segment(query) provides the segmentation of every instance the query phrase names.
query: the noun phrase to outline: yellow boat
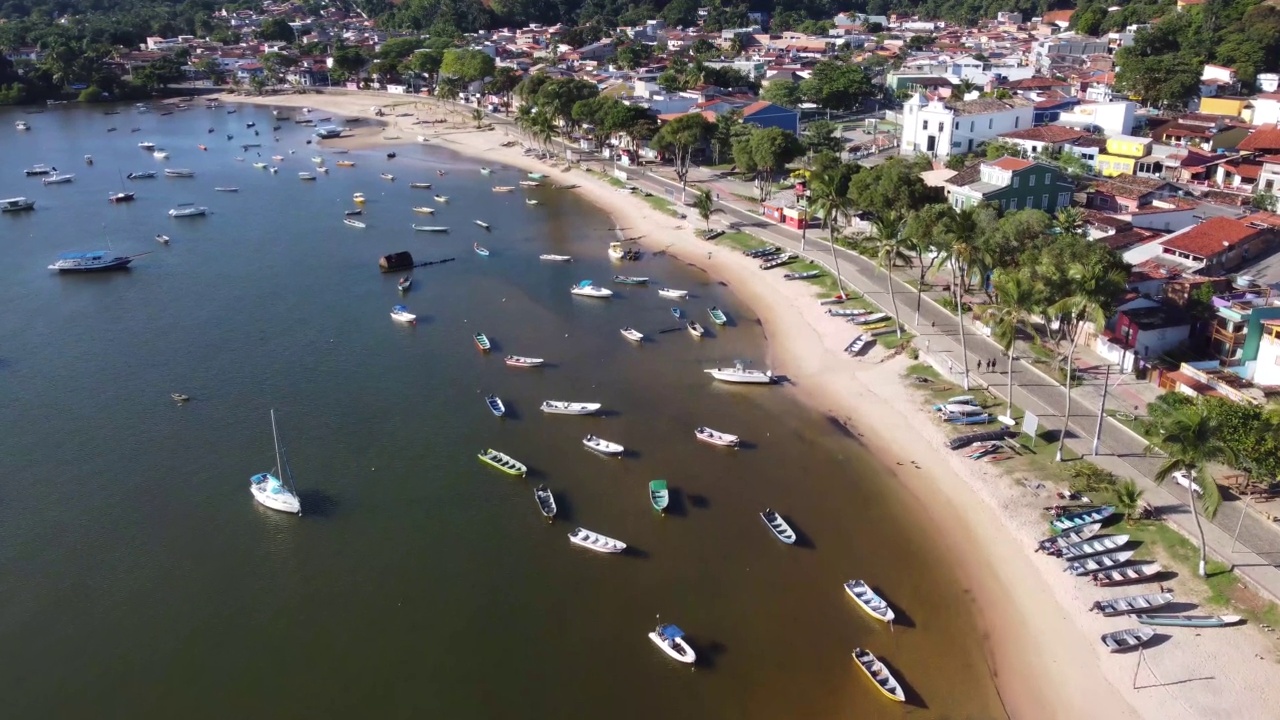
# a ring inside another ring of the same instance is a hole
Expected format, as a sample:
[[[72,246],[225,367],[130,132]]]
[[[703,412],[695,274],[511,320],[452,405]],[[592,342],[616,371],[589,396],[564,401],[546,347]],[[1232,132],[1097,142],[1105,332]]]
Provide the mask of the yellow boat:
[[[524,476],[527,471],[527,467],[523,464],[517,461],[505,454],[492,449],[487,449],[477,454],[478,458],[482,461],[510,475],[515,475]]]
[[[853,657],[861,669],[873,682],[883,695],[898,702],[905,702],[905,695],[901,686],[884,665],[872,653],[858,647],[853,653]]]
[[[336,165],[340,167],[353,167],[357,164],[353,161],[336,161]]]
[[[889,327],[891,323],[886,321],[886,322],[877,323],[869,325],[862,326],[858,329],[865,331],[871,331],[884,328]]]

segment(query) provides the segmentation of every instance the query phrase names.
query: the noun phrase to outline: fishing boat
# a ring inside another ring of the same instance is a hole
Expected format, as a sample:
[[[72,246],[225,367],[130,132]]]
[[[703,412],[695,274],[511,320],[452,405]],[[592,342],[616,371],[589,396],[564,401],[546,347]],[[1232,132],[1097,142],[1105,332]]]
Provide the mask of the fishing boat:
[[[170,395],[173,400],[180,403],[186,402],[190,400],[190,396],[180,393],[175,392]]]
[[[153,143],[148,141],[142,141],[137,144],[138,148],[148,151],[153,151],[157,146]]]
[[[257,169],[268,169],[268,164],[264,162],[253,162],[252,166]]]
[[[490,228],[489,224],[480,220],[474,220],[473,222],[484,229],[489,230]]]
[[[306,172],[299,172],[298,175],[299,179],[303,181],[314,181],[316,178],[314,174]]]
[[[17,197],[0,200],[0,212],[15,212],[35,209],[36,201],[28,199],[24,197]]]
[[[142,171],[140,172],[132,172],[126,175],[126,178],[131,180],[142,179],[148,179],[157,177],[157,171]]]
[[[1148,562],[1118,568],[1114,568],[1091,574],[1091,582],[1100,587],[1108,587],[1145,582],[1162,572],[1162,568],[1158,562]]]
[[[217,192],[238,192],[239,188],[237,187],[216,187],[213,189]]]
[[[390,312],[391,319],[398,321],[408,323],[416,323],[416,315],[409,312],[408,308],[403,305],[395,305]]]
[[[604,455],[620,457],[624,454],[624,447],[619,444],[611,442],[590,434],[583,438],[583,445],[588,449]]]
[[[286,462],[282,460],[282,452],[279,441],[273,408],[271,414],[273,436],[276,458],[276,472],[280,473],[281,478],[268,472],[260,473],[251,477],[251,491],[254,498],[264,506],[278,511],[295,513],[301,516],[301,506],[291,472]],[[282,478],[287,478],[287,483]]]
[[[1090,606],[1090,611],[1099,613],[1105,617],[1110,617],[1139,612],[1148,612],[1168,605],[1174,601],[1174,594],[1170,592],[1163,592],[1130,596],[1096,601]]]
[[[366,228],[366,224],[360,221],[349,218],[351,217],[346,217],[343,221],[344,223],[350,226],[363,229]]]
[[[537,358],[509,355],[504,358],[504,362],[509,366],[527,368],[541,366],[545,361],[541,358]]]
[[[720,325],[722,326],[727,324],[727,317],[717,306],[713,306],[707,309],[712,320],[716,325]]]
[[[645,277],[635,277],[615,275],[613,281],[620,284],[637,285],[649,283],[649,278]]]
[[[169,244],[170,240],[169,236],[161,234],[157,234],[154,239],[163,244]]]
[[[491,174],[492,170],[493,169],[486,167],[482,166],[481,168],[480,166],[480,172],[485,175]]]
[[[838,317],[851,318],[864,316],[870,314],[871,310],[863,309],[846,308],[842,309],[827,309],[826,314],[833,317]]]
[[[476,253],[483,256],[489,256],[490,252],[485,248],[478,245],[478,243],[474,243],[473,248]]]
[[[553,519],[557,511],[557,509],[553,495],[546,485],[542,484],[535,488],[535,498],[542,513],[550,522]]]
[[[658,290],[658,295],[661,297],[673,299],[686,299],[690,295],[688,291],[674,289],[665,287]]]
[[[662,649],[668,656],[682,663],[690,664],[696,662],[696,654],[684,639],[684,632],[676,626],[671,624],[661,624],[648,634],[649,639]]]
[[[905,694],[901,686],[892,675],[884,664],[875,657],[872,653],[861,648],[856,648],[851,654],[865,674],[872,680],[883,695],[898,702],[905,702]]]
[[[491,348],[491,342],[484,333],[476,333],[473,337],[475,343],[480,350],[484,352],[489,352]]]
[[[492,189],[493,192],[511,192],[515,190],[515,186],[494,186]]]
[[[510,475],[524,476],[527,472],[527,467],[504,453],[499,452],[490,448],[478,453],[478,458],[482,461],[497,468]]]
[[[405,292],[409,290],[413,282],[412,276],[406,276],[397,281],[397,287],[400,292]]]
[[[850,320],[853,324],[860,325],[869,325],[889,318],[888,313],[879,312],[860,316]]]
[[[412,227],[415,231],[439,233],[444,233],[449,231],[449,227],[445,226],[427,226],[414,224]]]
[[[53,168],[38,164],[24,170],[24,175],[28,177],[49,175],[56,172],[56,168]]]
[[[541,183],[534,181],[519,181],[518,184],[523,187],[540,187]]]
[[[766,510],[760,513],[760,516],[776,537],[784,543],[789,545],[794,544],[796,540],[796,536],[794,532],[781,516],[770,508],[766,508]]]
[[[170,209],[168,212],[169,216],[174,218],[183,217],[189,217],[202,216],[207,214],[208,208],[200,206],[181,206],[179,207]]]
[[[381,173],[380,176],[381,178],[390,181],[395,181],[395,176],[389,173]]]
[[[364,193],[360,192],[353,193],[352,199],[354,203],[361,205],[365,204],[366,200]]]
[[[659,479],[649,482],[649,494],[650,502],[653,508],[660,513],[664,513],[669,503],[670,497],[666,480]]]
[[[819,270],[811,270],[813,271],[787,273],[783,275],[783,280],[802,280],[815,278],[821,276],[822,272]]]
[[[700,324],[692,320],[688,320],[685,325],[686,329],[695,337],[703,337],[705,333],[705,329]]]
[[[416,189],[430,189],[433,185],[430,183],[417,182],[413,182],[409,184],[409,188]]]
[[[1056,532],[1061,532],[1073,529],[1094,522],[1100,522],[1110,517],[1115,511],[1114,506],[1107,506],[1094,508],[1061,516],[1052,520],[1049,525]]]
[[[779,246],[774,245],[742,251],[744,255],[751,258],[760,258],[779,253],[783,249]]]
[[[1101,643],[1112,653],[1127,651],[1140,647],[1150,641],[1156,633],[1149,627],[1131,628],[1110,632],[1101,636]]]
[[[895,614],[884,599],[876,593],[863,580],[851,580],[844,583],[844,588],[848,594],[863,610],[876,619],[885,622],[892,623],[895,618]]]
[[[1093,556],[1116,551],[1127,543],[1130,539],[1130,535],[1107,535],[1081,541],[1066,546],[1057,551],[1057,555],[1065,560],[1077,560]]]
[[[1094,522],[1076,528],[1076,529],[1040,540],[1038,545],[1040,551],[1052,554],[1055,549],[1060,549],[1072,544],[1086,540],[1094,536],[1101,528],[1101,522]]]
[[[571,294],[590,297],[601,298],[611,297],[614,293],[606,288],[594,286],[591,280],[585,280],[570,288]]]
[[[359,216],[363,214],[363,208],[358,208],[356,209],[348,210],[344,211],[344,216]]]
[[[714,378],[725,382],[753,384],[771,384],[777,382],[777,378],[769,371],[762,371],[745,368],[741,362],[737,362],[733,367],[727,367],[708,369],[704,370],[705,373],[711,374]]]
[[[636,342],[643,342],[645,336],[638,331],[628,326],[621,329],[620,331],[623,336],[629,340]]]
[[[110,193],[108,197],[108,201],[114,203],[127,202],[135,200],[135,193],[131,192],[116,192],[114,193]]]
[[[489,408],[494,415],[501,418],[505,413],[505,406],[499,397],[495,395],[488,395],[485,399]]]
[[[571,262],[573,258],[567,255],[545,254],[541,254],[538,259],[545,261],[562,262]]]
[[[422,206],[414,206],[412,209],[413,212],[423,214],[434,214],[435,210],[433,208]]]
[[[720,432],[706,427],[699,427],[695,429],[695,435],[697,439],[714,445],[726,447],[738,447],[740,443],[740,439],[738,436]]]
[[[449,201],[449,197],[436,194],[433,197],[434,200],[441,203],[446,203]]]
[[[626,544],[612,538],[579,527],[568,535],[571,542],[595,551],[605,553],[620,553],[626,549]]]
[[[1132,558],[1134,551],[1122,551],[1099,555],[1067,564],[1065,571],[1077,576],[1089,575],[1122,565]]]
[[[587,415],[594,414],[603,406],[599,403],[582,403],[552,400],[546,400],[541,405],[541,410],[545,413],[552,414],[575,415]]]
[[[530,172],[526,174],[530,178],[534,180],[541,180],[546,178],[546,174],[534,172]]]
[[[169,158],[170,154],[169,152],[162,150],[156,150],[151,154],[157,159],[165,159]]]
[[[759,265],[759,269],[764,270],[770,270],[793,262],[797,260],[799,256],[794,253],[785,253],[778,257],[767,260]]]
[[[676,307],[671,307],[670,311],[674,317],[678,320],[682,319],[682,312],[680,308]]]
[[[872,336],[864,333],[860,333],[845,348],[845,352],[854,356],[858,355],[872,340]]]
[[[540,204],[538,200],[530,198],[526,198],[525,201],[526,205],[535,206]]]
[[[128,256],[119,256],[108,250],[100,251],[65,253],[59,255],[54,263],[50,265],[48,269],[63,272],[91,272],[124,269],[131,263],[133,258]]]
[[[353,161],[345,160],[341,160],[334,163],[339,167],[355,167],[356,163]]]
[[[1222,627],[1239,623],[1243,618],[1237,615],[1203,615],[1181,614],[1137,614],[1132,617],[1142,625],[1177,627],[1208,628]]]
[[[56,173],[42,179],[42,184],[47,185],[71,183],[75,178],[75,174],[56,174]]]

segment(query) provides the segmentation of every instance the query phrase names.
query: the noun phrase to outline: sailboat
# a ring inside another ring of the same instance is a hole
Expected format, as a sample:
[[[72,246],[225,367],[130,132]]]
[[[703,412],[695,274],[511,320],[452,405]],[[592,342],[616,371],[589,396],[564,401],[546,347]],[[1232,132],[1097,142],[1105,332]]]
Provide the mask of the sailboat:
[[[271,414],[272,426],[276,457],[276,472],[287,478],[288,483],[269,472],[261,473],[251,477],[251,491],[255,499],[261,504],[272,509],[301,515],[301,508],[291,472],[286,463],[282,461],[282,453],[279,442],[273,408]]]

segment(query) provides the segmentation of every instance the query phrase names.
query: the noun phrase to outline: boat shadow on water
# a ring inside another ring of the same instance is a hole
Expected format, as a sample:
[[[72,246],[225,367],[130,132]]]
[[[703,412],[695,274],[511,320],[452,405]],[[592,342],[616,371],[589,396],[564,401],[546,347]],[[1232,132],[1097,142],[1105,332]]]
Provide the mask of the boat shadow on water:
[[[725,654],[728,650],[727,646],[718,641],[710,641],[704,644],[696,644],[694,645],[697,656],[693,664],[693,667],[709,669],[714,667],[718,659]]]
[[[693,493],[687,494],[681,494],[686,499],[690,508],[701,510],[705,510],[710,509],[711,505],[710,499],[707,496]]]
[[[302,510],[302,517],[307,518],[326,518],[334,516],[340,504],[336,497],[326,491],[317,489],[298,490],[298,495]]]
[[[884,657],[877,655],[877,659],[881,661],[900,686],[905,696],[905,704],[923,709],[928,709],[928,706],[919,692],[915,690],[909,681],[905,680],[902,672],[888,661]]]
[[[792,547],[816,550],[816,545],[810,537],[797,524],[790,516],[782,516],[795,535],[795,541],[791,545]]]

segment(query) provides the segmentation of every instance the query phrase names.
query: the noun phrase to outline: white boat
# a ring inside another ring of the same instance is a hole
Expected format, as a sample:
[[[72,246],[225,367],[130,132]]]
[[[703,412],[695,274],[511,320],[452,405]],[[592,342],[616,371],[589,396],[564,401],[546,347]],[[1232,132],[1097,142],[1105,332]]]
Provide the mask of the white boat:
[[[273,409],[271,415],[276,458],[276,471],[282,476],[288,478],[288,483],[269,472],[261,473],[251,477],[251,491],[255,499],[264,506],[278,511],[295,513],[301,516],[301,505],[289,466],[283,461]]]
[[[187,206],[170,209],[168,213],[170,217],[185,217],[202,216],[206,214],[208,209],[206,207],[194,206]]]
[[[578,415],[588,415],[597,412],[603,405],[599,403],[580,403],[552,400],[546,400],[541,405],[541,409],[544,413],[553,414]]]
[[[417,189],[429,189],[432,187],[432,183],[412,182],[409,185],[410,188]]]
[[[894,612],[883,599],[877,594],[863,580],[850,580],[844,584],[845,590],[855,602],[874,618],[885,622],[892,623],[895,617]]]
[[[323,174],[327,174],[329,171],[328,167],[322,166],[317,166],[317,171]]]
[[[558,262],[572,262],[572,256],[551,254],[543,254],[539,256],[539,260]]]
[[[677,299],[686,299],[690,295],[688,291],[673,289],[664,287],[659,289],[658,292],[659,296],[666,298]]]
[[[213,189],[217,192],[238,192],[239,188],[237,187],[216,187]]]
[[[623,336],[629,340],[636,342],[643,342],[645,336],[638,331],[630,327],[623,327],[620,331]]]
[[[314,174],[306,172],[299,172],[297,177],[301,180],[306,181],[313,181],[316,179]]]
[[[1072,562],[1066,566],[1065,571],[1077,576],[1089,575],[1124,565],[1131,559],[1135,551],[1122,551],[1099,555]]]
[[[626,549],[626,544],[622,542],[580,527],[569,534],[569,538],[573,543],[598,552],[609,553],[619,553]]]
[[[692,320],[686,321],[686,328],[691,335],[699,338],[705,336],[705,329],[700,324]]]
[[[441,233],[450,231],[448,226],[426,226],[413,224],[412,227],[415,231]]]
[[[486,230],[490,229],[490,224],[487,223],[480,220],[474,220],[473,222],[477,225]]]
[[[621,457],[624,452],[624,447],[620,445],[589,434],[583,440],[583,444],[586,448],[605,455],[616,456]]]
[[[1149,627],[1123,629],[1101,635],[1101,641],[1108,650],[1113,653],[1129,650],[1140,647],[1150,641],[1155,636],[1155,631]]]
[[[526,205],[535,206],[540,204],[538,200],[527,198],[525,201]]]
[[[0,212],[14,212],[34,209],[35,205],[35,201],[22,197],[17,197],[0,200]]]
[[[762,519],[779,540],[789,545],[795,543],[796,539],[795,533],[785,521],[780,514],[768,508],[759,514]]]
[[[613,295],[612,291],[606,288],[594,286],[590,280],[585,280],[570,288],[571,294],[590,297],[603,298],[607,298]]]
[[[739,436],[719,432],[706,427],[700,427],[695,429],[695,436],[700,440],[715,445],[727,447],[738,447],[740,440]]]
[[[661,648],[669,657],[686,664],[695,662],[696,654],[684,639],[684,632],[675,625],[664,624],[658,626],[648,634],[649,639]]]
[[[530,180],[524,180],[517,183],[523,187],[538,187],[542,184],[538,182]]]
[[[494,186],[492,189],[493,192],[511,192],[515,190],[515,186]]]
[[[536,358],[510,355],[504,358],[505,364],[515,367],[537,367],[545,363],[542,358]]]
[[[755,384],[771,384],[777,382],[777,378],[769,371],[763,371],[745,368],[741,362],[732,367],[708,369],[704,370],[705,373],[711,374],[714,378],[725,382]]]
[[[886,666],[871,653],[861,648],[856,648],[853,652],[853,657],[867,676],[874,682],[881,693],[893,700],[900,702],[905,702],[905,694],[901,686],[889,671]]]
[[[26,121],[20,120],[15,122],[15,129],[19,131],[25,131],[30,129],[30,124]]]
[[[59,255],[54,264],[50,265],[48,269],[64,272],[89,272],[122,269],[128,266],[132,261],[132,257],[119,256],[110,251],[93,251],[87,252],[66,253]]]
[[[381,173],[380,176],[383,179],[391,181],[395,181],[395,176],[391,174],[387,173]]]
[[[161,159],[167,159],[169,156],[168,151],[158,150],[152,153],[154,158]]]
[[[366,227],[365,223],[349,218],[344,218],[344,223],[350,226],[362,229]]]
[[[143,171],[139,172],[132,172],[126,175],[126,178],[131,180],[156,178],[157,174],[156,171]]]
[[[416,315],[409,312],[407,307],[403,305],[395,305],[390,312],[392,319],[397,321],[411,323],[416,322]]]
[[[138,142],[138,147],[145,150],[149,151],[153,151],[157,146],[153,143],[148,141]]]
[[[271,174],[276,174],[279,172],[279,168],[276,166],[270,166],[268,169]]]
[[[257,169],[267,169],[268,164],[264,162],[256,162],[251,165]]]
[[[626,256],[626,252],[623,248],[621,242],[611,242],[608,249],[608,255],[610,259],[617,260],[621,260]]]
[[[75,175],[73,174],[54,174],[42,179],[44,185],[68,183],[74,181]]]
[[[434,214],[435,210],[432,208],[424,206],[415,206],[411,208],[413,212],[423,214]]]
[[[480,169],[480,172],[485,175],[491,174],[492,170],[491,168],[482,166]]]
[[[311,161],[316,164],[319,165],[324,163],[324,158],[321,156],[312,156]]]
[[[188,169],[165,169],[163,174],[167,177],[184,178],[195,177],[195,171]]]
[[[435,195],[434,194],[433,199],[441,203],[447,203],[449,200],[449,196]]]

